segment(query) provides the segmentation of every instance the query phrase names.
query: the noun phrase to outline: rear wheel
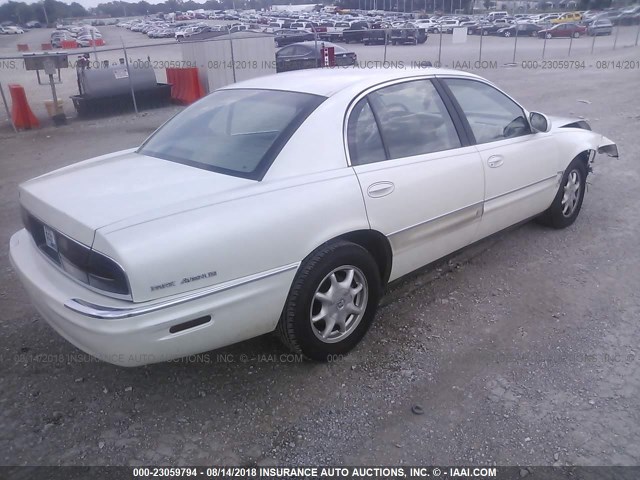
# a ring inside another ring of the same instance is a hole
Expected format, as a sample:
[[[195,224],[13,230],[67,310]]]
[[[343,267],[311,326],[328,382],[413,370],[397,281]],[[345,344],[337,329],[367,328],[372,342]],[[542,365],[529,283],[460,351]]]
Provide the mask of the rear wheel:
[[[588,171],[584,161],[579,158],[575,158],[571,163],[564,173],[558,192],[551,205],[537,220],[540,223],[558,229],[565,228],[571,225],[576,219],[580,211],[583,202]]]
[[[574,38],[579,38],[580,36],[580,32],[574,32],[573,35]]]
[[[319,247],[303,262],[293,283],[277,329],[279,335],[284,344],[292,350],[314,360],[326,361],[333,356],[347,353],[360,341],[370,326],[374,317],[381,291],[380,270],[369,252],[360,246],[346,241],[338,241]]]
[[[551,39],[552,38],[552,34],[548,33],[544,36],[548,39]]]

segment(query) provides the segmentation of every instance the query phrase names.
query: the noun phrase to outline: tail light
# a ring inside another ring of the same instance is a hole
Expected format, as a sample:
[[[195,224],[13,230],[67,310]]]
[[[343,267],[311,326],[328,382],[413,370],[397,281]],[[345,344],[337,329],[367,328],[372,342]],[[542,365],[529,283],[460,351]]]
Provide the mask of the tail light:
[[[122,267],[110,258],[64,235],[48,226],[37,218],[30,214],[23,208],[21,212],[24,225],[31,235],[36,245],[40,251],[70,277],[92,288],[104,293],[131,298],[131,294],[128,279]]]

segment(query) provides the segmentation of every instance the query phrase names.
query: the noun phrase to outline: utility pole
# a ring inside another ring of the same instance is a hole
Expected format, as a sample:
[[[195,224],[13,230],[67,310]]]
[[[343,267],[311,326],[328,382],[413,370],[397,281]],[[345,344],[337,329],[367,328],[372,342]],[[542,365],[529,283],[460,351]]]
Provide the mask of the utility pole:
[[[45,17],[45,21],[48,27],[49,24],[49,21],[47,13],[44,2],[42,3],[42,7],[44,14]]]

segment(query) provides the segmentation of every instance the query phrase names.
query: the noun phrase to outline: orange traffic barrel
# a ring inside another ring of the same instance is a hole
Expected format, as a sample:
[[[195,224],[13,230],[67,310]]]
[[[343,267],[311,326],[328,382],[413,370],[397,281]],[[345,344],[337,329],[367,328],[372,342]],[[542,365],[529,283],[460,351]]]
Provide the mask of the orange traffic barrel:
[[[64,49],[78,48],[78,45],[76,40],[63,40],[61,43],[61,47]]]
[[[29,107],[24,89],[21,85],[15,84],[9,84],[8,86],[12,100],[12,119],[16,128],[25,129],[38,128],[40,123]]]
[[[28,52],[29,50],[29,45],[27,44],[17,44],[18,51],[23,52]]]
[[[44,50],[52,50],[52,48],[53,48],[51,43],[43,43],[41,44],[41,48],[44,52]]]

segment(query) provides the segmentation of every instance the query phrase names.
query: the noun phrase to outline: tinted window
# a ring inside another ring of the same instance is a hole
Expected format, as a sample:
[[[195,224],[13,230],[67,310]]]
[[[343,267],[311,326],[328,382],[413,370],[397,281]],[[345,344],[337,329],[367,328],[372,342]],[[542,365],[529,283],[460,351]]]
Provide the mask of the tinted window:
[[[460,105],[470,125],[477,143],[485,143],[525,135],[531,133],[524,111],[518,105],[505,95],[489,85],[472,80],[454,79],[447,79],[445,81]]]
[[[452,121],[439,95],[430,80],[418,80],[386,87],[371,93],[369,97],[373,110],[379,122],[383,141],[391,159],[406,157],[461,147],[460,141]]]
[[[385,160],[386,156],[377,124],[367,99],[363,98],[356,105],[353,110],[349,119],[348,130],[348,143],[350,156],[352,164],[356,165],[370,163]]]
[[[260,179],[289,138],[306,118],[325,98],[308,94],[278,91],[239,89],[216,91],[183,111],[158,130],[138,151],[143,154],[218,172],[247,178]]]

